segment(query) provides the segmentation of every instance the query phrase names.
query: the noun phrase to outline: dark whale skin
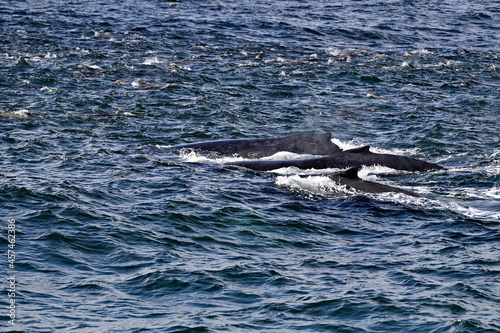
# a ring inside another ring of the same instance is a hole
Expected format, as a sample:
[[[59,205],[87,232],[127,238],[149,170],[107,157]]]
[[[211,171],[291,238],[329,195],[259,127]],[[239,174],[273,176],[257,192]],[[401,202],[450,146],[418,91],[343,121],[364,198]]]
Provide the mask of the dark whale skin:
[[[242,166],[253,170],[264,171],[274,170],[285,167],[296,167],[301,169],[351,168],[349,167],[360,168],[363,166],[370,166],[377,165],[389,167],[396,170],[413,171],[444,170],[446,169],[439,165],[408,157],[389,154],[380,154],[369,152],[369,146],[363,147],[349,150],[341,151],[326,156],[304,159],[278,160],[254,160],[233,162],[227,163],[227,165]]]
[[[230,140],[210,141],[172,146],[170,149],[178,150],[183,149],[191,149],[199,151],[216,152],[222,154],[239,155],[246,158],[260,158],[273,155],[278,152],[283,151],[291,152],[299,154],[326,155],[330,155],[340,151],[340,148],[331,141],[331,133],[316,134],[312,133],[301,134],[284,137],[268,139],[242,139]]]

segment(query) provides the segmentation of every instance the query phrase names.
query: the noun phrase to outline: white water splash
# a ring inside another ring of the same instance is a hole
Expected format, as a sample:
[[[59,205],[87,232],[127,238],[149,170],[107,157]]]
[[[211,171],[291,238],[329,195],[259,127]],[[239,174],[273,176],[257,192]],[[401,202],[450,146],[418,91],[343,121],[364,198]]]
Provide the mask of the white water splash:
[[[45,86],[39,89],[41,90],[39,91],[43,92],[47,92],[53,94],[58,92],[58,89],[54,87],[49,87]]]
[[[262,159],[260,160],[281,160],[300,159],[304,159],[309,158],[320,157],[317,155],[305,154],[301,154],[284,151],[282,151],[274,154],[270,156],[260,158]]]
[[[289,167],[270,171],[279,175],[275,181],[278,186],[287,186],[293,189],[313,193],[322,196],[328,196],[338,192],[345,194],[366,194],[353,189],[347,189],[346,186],[338,184],[328,177],[329,174],[341,171],[345,169],[334,169],[336,168],[316,170],[315,169],[301,170],[294,167]],[[358,177],[366,181],[376,182],[382,184],[415,192],[414,188],[405,187],[383,179],[381,179],[375,174],[380,173],[386,174],[389,173],[401,173],[399,171],[385,167],[375,166],[361,168],[358,173]],[[395,193],[389,193],[391,199]],[[378,194],[372,196],[380,196]],[[385,193],[380,195],[387,195]]]
[[[496,186],[488,189],[463,188],[455,190],[451,193],[443,195],[441,199],[432,199],[424,197],[413,197],[400,193],[391,193],[371,194],[363,193],[339,184],[330,179],[327,174],[341,171],[342,169],[333,168],[327,169],[312,169],[304,170],[293,167],[286,167],[269,171],[269,172],[276,175],[275,184],[280,187],[284,187],[294,191],[302,192],[322,197],[363,195],[379,201],[419,207],[425,210],[432,209],[455,212],[468,218],[489,221],[500,221],[500,213],[466,205],[458,201],[456,197],[480,200],[500,199],[500,187]],[[399,188],[422,195],[431,196],[440,189],[423,184],[419,186],[406,186],[389,181],[378,175],[397,174],[407,174],[407,172],[381,166],[371,166],[360,168],[358,175],[361,179]],[[179,157],[184,161],[190,163],[212,163],[221,164],[249,160],[249,159],[237,156],[229,156],[204,155],[189,149],[182,149]],[[463,168],[447,170],[446,172],[482,172],[495,175],[500,174],[500,165],[493,164],[485,167],[479,167]],[[261,158],[260,160],[279,160],[313,158],[318,156],[307,154],[299,154],[283,151],[270,156]],[[408,155],[415,154],[418,149],[395,149],[389,150],[371,147],[372,152]],[[355,140],[345,142],[333,137],[332,142],[338,145],[343,150],[356,148],[364,146]],[[160,148],[168,148],[169,146],[156,145]],[[495,152],[491,158],[498,156],[499,152]]]
[[[418,154],[419,148],[395,149],[385,149],[373,146],[370,146],[370,151],[375,153],[386,154],[400,155],[405,156],[410,156]],[[345,142],[337,138],[332,138],[332,142],[337,145],[340,149],[345,150],[353,149],[362,147],[368,145],[359,142],[355,140],[352,140]]]
[[[20,117],[27,117],[30,113],[30,111],[26,109],[20,109],[22,110],[13,111],[12,114],[13,114]]]
[[[334,56],[334,57],[338,56],[343,52],[340,49],[332,47],[330,47],[325,50],[326,54],[331,55],[329,56]]]
[[[291,190],[315,195],[321,197],[363,195],[377,201],[386,202],[417,207],[426,210],[432,209],[455,212],[468,218],[486,221],[500,221],[500,213],[467,205],[456,201],[456,193],[452,193],[447,196],[435,199],[424,197],[414,197],[401,193],[390,192],[373,194],[360,192],[353,189],[349,189],[344,185],[338,184],[324,174],[339,171],[337,170],[299,170],[295,168],[283,168],[272,172],[280,174],[276,177],[275,184],[278,186],[287,188]],[[365,167],[360,170],[358,176],[364,180],[371,181],[406,190],[422,195],[432,195],[432,189],[427,186],[404,186],[379,178],[375,173],[400,172],[384,167]],[[482,199],[491,198],[500,198],[500,189],[498,186],[493,188],[485,190],[469,189],[461,193],[468,198]],[[322,175],[317,173],[322,171]]]
[[[500,199],[500,186],[497,186],[487,190],[484,192],[486,196],[498,199]]]
[[[200,154],[190,149],[182,149],[179,156],[181,160],[185,162],[192,163],[211,163],[222,164],[240,161],[246,160],[244,158],[232,156],[233,157],[220,157],[208,156]]]
[[[144,60],[141,64],[145,65],[149,65],[160,64],[161,62],[158,58],[157,56],[152,56],[154,57],[149,57]]]
[[[335,182],[327,176],[314,176],[302,177],[298,175],[292,175],[290,176],[278,176],[274,182],[278,186],[286,187],[292,190],[300,191],[322,196],[329,196],[336,194],[352,195],[357,194],[357,190],[349,189],[344,185],[341,185]]]

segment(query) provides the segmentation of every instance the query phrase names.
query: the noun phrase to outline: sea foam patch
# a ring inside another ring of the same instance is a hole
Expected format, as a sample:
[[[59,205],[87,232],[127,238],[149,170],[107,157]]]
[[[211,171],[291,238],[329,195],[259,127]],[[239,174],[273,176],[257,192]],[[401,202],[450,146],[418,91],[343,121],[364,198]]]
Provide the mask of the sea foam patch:
[[[298,175],[291,175],[289,176],[278,176],[275,181],[276,185],[298,191],[323,196],[328,196],[339,193],[349,195],[357,194],[357,191],[348,188],[344,185],[341,185],[335,182],[327,176],[312,176],[302,177]]]

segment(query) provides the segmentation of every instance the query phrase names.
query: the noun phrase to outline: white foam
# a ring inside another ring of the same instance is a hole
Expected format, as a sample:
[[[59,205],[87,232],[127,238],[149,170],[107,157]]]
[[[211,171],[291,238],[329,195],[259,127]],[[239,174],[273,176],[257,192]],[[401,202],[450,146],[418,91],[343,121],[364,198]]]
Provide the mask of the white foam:
[[[484,192],[486,196],[498,199],[500,199],[500,186],[497,186],[487,190]]]
[[[324,175],[330,173],[341,171],[342,169],[333,168],[323,169],[301,169],[291,166],[293,167],[285,167],[277,169],[271,170],[268,172],[281,175]]]
[[[49,52],[48,53],[44,55],[45,54],[37,55],[29,55],[26,57],[30,60],[35,61],[39,61],[45,59],[56,59],[57,57],[57,55]]]
[[[235,155],[233,156],[218,156],[201,154],[191,149],[187,148],[188,149],[181,149],[179,157],[186,162],[191,163],[213,163],[222,164],[240,161],[254,160]],[[304,154],[300,154],[284,151],[278,152],[272,155],[261,158],[258,160],[282,160],[301,159],[319,157],[316,155]],[[303,170],[293,167],[280,168],[280,169],[270,171],[274,173],[293,174],[313,174],[338,171],[340,169]],[[155,147],[160,149],[165,148],[170,148],[170,145],[156,145]]]
[[[475,167],[466,167],[449,169],[448,171],[452,173],[482,173],[489,177],[492,176],[499,176],[500,174],[500,164],[492,164],[494,165],[490,165]]]
[[[150,65],[159,64],[161,63],[158,58],[157,56],[154,56],[152,57],[147,58],[141,63],[145,65]]]
[[[404,61],[403,63],[402,61],[401,67],[409,68],[413,68],[415,67],[408,62]]]
[[[438,64],[438,66],[445,67],[454,68],[462,64],[462,62],[461,61],[451,60],[447,60]]]
[[[390,192],[373,194],[361,192],[355,189],[349,188],[345,185],[339,184],[324,174],[320,175],[310,175],[306,177],[296,174],[292,174],[290,175],[281,175],[276,178],[275,183],[278,186],[282,186],[294,190],[327,197],[334,195],[338,196],[339,194],[348,196],[353,195],[365,195],[378,200],[394,202],[406,204],[414,204],[425,199],[412,197],[402,193]],[[339,170],[331,170],[331,172],[336,172]]]
[[[500,189],[498,187],[485,190],[471,189],[469,188],[456,191],[445,196],[441,196],[437,199],[431,199],[423,197],[415,198],[394,198],[394,202],[405,204],[410,204],[427,209],[435,209],[445,211],[451,211],[462,215],[468,218],[491,221],[500,221],[500,213],[495,211],[491,211],[472,206],[474,204],[470,199],[482,201],[484,200],[491,201],[491,197],[500,198]],[[433,192],[431,188],[421,186],[423,187],[412,187],[413,192],[421,194]],[[461,199],[456,199],[458,195]],[[465,200],[462,202],[457,200]],[[390,197],[385,198],[390,199]]]
[[[405,171],[397,170],[384,166],[374,165],[372,166],[363,166],[358,172],[358,177],[364,180],[377,182],[379,179],[378,174],[385,174],[383,175],[392,174],[400,174],[405,173]]]
[[[98,70],[102,70],[102,68],[100,66],[96,65],[87,65],[86,67],[90,68],[91,69]]]
[[[26,109],[20,109],[22,110],[13,111],[12,114],[16,116],[24,118],[29,116],[28,115],[30,114],[30,111]]]
[[[469,199],[489,200],[492,198],[500,198],[500,186],[495,186],[491,188],[480,188],[462,187],[454,190],[448,194],[451,197],[459,197]]]
[[[415,155],[419,152],[419,148],[397,149],[384,149],[372,146],[370,146],[370,151],[375,153],[386,154],[400,155],[407,156]],[[349,140],[351,141],[344,142],[336,138],[332,138],[332,142],[337,145],[340,149],[345,150],[353,149],[362,147],[367,145],[366,144],[360,143],[354,140]]]
[[[275,181],[275,185],[298,191],[325,197],[329,197],[333,195],[346,195],[346,196],[363,194],[377,201],[388,202],[419,207],[423,209],[435,209],[445,211],[451,211],[463,215],[468,218],[491,221],[500,221],[500,213],[463,205],[453,201],[446,201],[424,198],[426,197],[415,197],[400,193],[392,192],[372,194],[359,192],[353,189],[349,189],[344,185],[338,184],[326,176],[312,176],[302,177],[296,174],[291,175],[282,175],[277,177]],[[493,196],[500,197],[500,190],[497,188],[491,191]],[[417,188],[411,188],[412,192],[423,193]]]
[[[45,86],[41,88],[40,89],[41,92],[55,93],[59,90],[58,89],[54,87],[49,87]]]
[[[288,176],[278,176],[275,181],[275,185],[285,187],[294,190],[302,191],[322,196],[326,196],[331,195],[334,193],[342,193],[348,195],[352,195],[357,193],[357,191],[349,189],[344,185],[341,185],[335,182],[327,176],[314,176],[302,177],[298,175],[292,175]]]
[[[143,86],[142,81],[135,79],[137,80],[132,81],[131,84],[132,87],[141,87]]]
[[[11,112],[11,113],[0,110],[0,118],[3,117],[12,117],[16,118],[23,119],[27,118],[30,113],[29,110],[25,109],[20,109],[22,110],[18,110]]]
[[[377,194],[368,194],[359,192],[353,189],[348,189],[345,185],[341,185],[329,178],[326,174],[342,171],[336,168],[324,169],[312,169],[304,170],[293,167],[283,167],[269,172],[276,175],[275,185],[293,190],[322,197],[357,195],[361,194],[379,201],[419,207],[425,210],[434,209],[442,211],[451,211],[469,218],[490,221],[500,221],[500,213],[472,206],[468,206],[470,199],[474,200],[487,201],[495,200],[500,198],[500,185],[485,189],[467,188],[454,189],[449,193],[441,195],[439,199],[431,199],[423,197],[413,197],[405,194],[392,192]],[[405,172],[381,166],[369,166],[360,169],[358,176],[362,179],[400,188],[419,194],[430,194],[440,189],[427,185],[405,187],[400,184],[395,184],[377,175],[380,174],[400,174]],[[235,156],[227,157],[200,154],[190,149],[184,149],[180,151],[180,159],[189,163],[212,163],[221,164],[249,160],[244,158]],[[491,165],[483,167],[474,167],[453,169],[446,171],[451,173],[458,172],[483,172],[495,175],[500,174],[500,165]],[[288,152],[279,152],[271,156],[262,158],[259,160],[281,160],[307,158],[315,156]],[[334,138],[333,142],[343,149],[350,149],[363,146],[354,141],[344,142]],[[391,153],[413,151],[411,150],[385,150],[376,148],[373,150]],[[167,148],[171,146],[156,145],[160,148]],[[493,157],[498,156],[499,152],[495,151]]]
[[[190,163],[213,163],[222,164],[234,162],[238,161],[242,161],[245,159],[241,157],[214,157],[202,155],[190,149],[181,149],[179,157],[184,161]]]
[[[414,52],[415,53],[419,55],[425,56],[429,55],[433,55],[434,53],[432,51],[425,49],[420,49]]]
[[[337,145],[340,149],[345,150],[357,148],[362,147],[365,145],[357,143],[353,140],[347,142],[343,142],[336,138],[332,138],[332,142]]]
[[[373,197],[375,200],[392,202],[405,205],[410,205],[423,208],[424,209],[434,209],[442,211],[451,211],[462,215],[468,218],[489,221],[500,221],[500,213],[461,204],[454,201],[450,201],[431,199],[423,197],[414,197],[399,193],[388,192],[374,195],[370,194],[366,195]],[[421,191],[414,191],[418,188],[412,188],[413,192],[422,194]]]
[[[303,170],[293,167],[288,167],[270,171],[273,173],[280,174],[277,178],[276,185],[286,185],[296,190],[302,190],[325,196],[335,192],[339,192],[347,194],[357,194],[362,193],[352,189],[347,190],[346,186],[342,185],[336,183],[326,175],[344,170],[335,168],[325,169],[313,169]],[[375,182],[408,190],[414,192],[415,188],[402,188],[399,184],[395,184],[383,179],[379,179],[377,174],[400,173],[402,172],[387,167],[377,166],[361,167],[358,173],[358,177],[366,181]],[[391,199],[397,199],[401,197],[400,193],[383,193],[382,196]],[[372,195],[379,197],[380,194]],[[404,195],[405,199],[408,196]],[[307,177],[300,177],[302,176],[309,176]]]
[[[500,221],[500,213],[483,210],[473,207],[466,207],[454,202],[450,202],[445,205],[445,209],[446,208],[461,214],[469,218],[485,220],[491,220]]]
[[[337,48],[330,47],[325,50],[325,51],[328,55],[333,56],[339,56],[342,52],[341,50]]]
[[[308,158],[319,157],[318,155],[305,154],[301,154],[284,151],[280,151],[270,156],[262,157],[261,160],[279,160],[300,159],[304,159]]]
[[[256,67],[260,65],[258,62],[255,62],[249,61],[247,62],[238,64],[237,66],[240,67]]]
[[[385,192],[383,193],[379,193],[375,194],[371,193],[365,194],[367,196],[379,201],[386,202],[392,202],[405,205],[426,206],[427,199],[420,197],[416,197],[407,195],[403,193],[391,192]],[[414,189],[410,189],[415,193]]]

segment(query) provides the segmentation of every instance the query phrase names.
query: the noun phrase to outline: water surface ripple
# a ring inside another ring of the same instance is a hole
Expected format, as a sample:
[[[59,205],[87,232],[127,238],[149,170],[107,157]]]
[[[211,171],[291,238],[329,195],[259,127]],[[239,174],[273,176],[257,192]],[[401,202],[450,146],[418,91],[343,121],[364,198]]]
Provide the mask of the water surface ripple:
[[[500,112],[500,1],[452,1],[260,1],[59,1],[3,1],[0,5],[0,205],[1,224],[0,247],[7,253],[7,220],[16,220],[16,326],[9,325],[7,292],[0,298],[3,331],[53,332],[500,332],[500,231]],[[307,132],[329,132],[342,148],[370,145],[374,151],[410,156],[441,164],[449,170],[410,174],[379,167],[363,168],[361,177],[415,192],[422,196],[341,194],[319,171],[283,169],[273,173],[259,173],[222,165],[223,157],[171,153],[165,146],[204,140],[275,137]],[[5,254],[1,265],[6,275],[9,266]]]

